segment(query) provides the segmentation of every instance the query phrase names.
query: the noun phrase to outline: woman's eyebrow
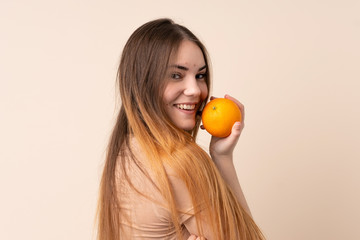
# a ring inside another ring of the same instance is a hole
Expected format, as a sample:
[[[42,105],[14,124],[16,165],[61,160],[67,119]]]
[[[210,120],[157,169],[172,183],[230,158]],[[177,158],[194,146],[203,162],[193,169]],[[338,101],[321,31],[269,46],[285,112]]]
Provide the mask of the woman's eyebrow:
[[[187,71],[190,69],[186,67],[181,65],[171,65],[170,68],[176,68]],[[201,67],[197,70],[200,71],[206,68],[208,66],[206,65],[205,65]]]
[[[204,67],[199,68],[198,72],[199,71],[200,71],[207,68],[207,65],[202,66]]]

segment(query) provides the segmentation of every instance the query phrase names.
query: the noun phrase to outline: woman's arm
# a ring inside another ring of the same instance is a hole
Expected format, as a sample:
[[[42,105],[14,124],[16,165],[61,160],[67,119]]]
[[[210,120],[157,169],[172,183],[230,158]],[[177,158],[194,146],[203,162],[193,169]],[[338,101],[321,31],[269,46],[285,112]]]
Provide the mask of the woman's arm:
[[[234,192],[241,205],[247,213],[252,217],[251,212],[248,205],[240,185],[234,165],[233,161],[232,156],[230,157],[212,157],[220,172],[223,178]]]
[[[212,158],[223,178],[234,192],[240,203],[246,212],[251,216],[251,212],[248,206],[247,202],[243,193],[238,179],[233,160],[233,151],[237,143],[242,131],[244,127],[244,120],[245,116],[244,107],[238,100],[228,95],[225,95],[225,98],[229,99],[235,102],[238,106],[241,112],[242,116],[241,122],[236,122],[233,127],[230,136],[223,138],[218,138],[213,136],[210,143],[210,147],[209,151]]]
[[[239,107],[242,114],[242,121],[234,124],[230,136],[223,138],[212,137],[210,145],[210,154],[212,158],[223,178],[235,194],[241,205],[247,213],[251,216],[251,213],[241,188],[234,165],[233,158],[233,151],[241,134],[244,124],[244,106],[237,100],[227,95],[225,97],[235,102]],[[174,177],[170,174],[169,178],[174,190],[176,200],[180,209],[189,209],[192,205],[191,198],[185,185],[180,179]],[[193,234],[199,234],[199,230],[197,229],[196,218],[193,216],[186,219],[183,223],[188,231]],[[210,227],[206,222],[207,219],[201,216],[201,213],[199,217],[203,228],[203,236],[210,240],[212,239]],[[188,240],[194,238],[192,235]],[[167,172],[172,172],[168,168]]]
[[[197,217],[201,223],[203,229],[202,236],[194,239],[205,239],[209,240],[213,239],[211,230],[207,222],[207,218],[203,217],[201,213],[196,217],[194,216],[192,200],[189,192],[187,187],[185,183],[175,175],[171,168],[166,168],[170,182],[174,191],[174,195],[177,207],[179,209],[185,212],[188,212],[188,214],[185,213],[180,215],[180,222],[186,227],[187,231],[193,235],[197,236],[201,233],[197,227]],[[192,239],[191,237],[187,240]]]

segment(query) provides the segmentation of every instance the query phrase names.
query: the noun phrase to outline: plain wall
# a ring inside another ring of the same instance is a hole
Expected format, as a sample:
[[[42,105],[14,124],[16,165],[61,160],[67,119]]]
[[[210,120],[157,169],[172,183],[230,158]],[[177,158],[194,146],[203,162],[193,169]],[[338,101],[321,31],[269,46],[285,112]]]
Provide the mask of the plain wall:
[[[235,152],[236,166],[241,184],[255,219],[269,240],[360,239],[360,173],[359,127],[360,117],[360,2],[356,0],[228,1],[155,1],[79,1],[73,0],[51,1],[1,0],[0,8],[0,239],[62,240],[95,238],[93,227],[99,181],[104,160],[106,147],[116,113],[115,77],[121,51],[130,34],[143,23],[161,17],[169,17],[191,29],[207,46],[212,60],[214,77],[213,96],[229,94],[239,99],[246,107],[246,126]],[[207,148],[209,134],[201,132],[198,143]]]

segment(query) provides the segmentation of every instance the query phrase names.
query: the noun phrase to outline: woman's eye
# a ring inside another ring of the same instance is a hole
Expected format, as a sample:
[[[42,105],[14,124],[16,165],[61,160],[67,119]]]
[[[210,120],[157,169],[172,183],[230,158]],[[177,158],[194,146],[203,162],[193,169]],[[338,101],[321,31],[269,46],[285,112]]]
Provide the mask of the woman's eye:
[[[197,74],[196,77],[196,79],[204,79],[206,75],[207,74],[200,73],[202,74]]]
[[[181,79],[181,75],[176,73],[172,73],[174,74],[171,74],[171,78],[174,79]]]

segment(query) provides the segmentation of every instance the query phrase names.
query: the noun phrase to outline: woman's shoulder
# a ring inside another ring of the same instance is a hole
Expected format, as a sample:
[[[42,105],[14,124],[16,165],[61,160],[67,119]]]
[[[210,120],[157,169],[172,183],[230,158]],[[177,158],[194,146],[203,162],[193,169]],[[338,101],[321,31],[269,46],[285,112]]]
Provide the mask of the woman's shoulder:
[[[130,224],[134,225],[131,229],[141,236],[145,232],[151,236],[155,236],[163,232],[167,232],[169,228],[169,222],[171,218],[170,213],[166,205],[166,202],[159,190],[157,185],[155,176],[149,167],[149,165],[144,153],[136,139],[132,138],[126,148],[123,148],[121,154],[119,154],[117,164],[117,190],[121,207],[130,222],[125,224],[126,226]]]
[[[145,193],[153,195],[155,194],[157,188],[156,183],[156,177],[154,173],[151,169],[151,165],[148,160],[144,151],[135,137],[130,137],[127,142],[126,146],[122,147],[117,160],[116,171],[118,186],[122,187],[123,191],[125,190],[133,192]]]
[[[120,180],[126,183],[130,181],[130,185],[139,189],[146,192],[152,191],[153,192],[157,191],[160,187],[159,180],[159,175],[162,175],[161,172],[165,172],[170,184],[175,191],[175,192],[182,192],[186,191],[186,186],[182,179],[180,178],[175,170],[166,160],[162,159],[164,156],[159,156],[160,159],[156,159],[156,160],[148,158],[145,151],[141,146],[138,141],[135,137],[130,137],[127,146],[123,148],[121,154],[119,154],[117,164],[117,174],[119,174]],[[152,160],[153,161],[157,161],[156,165]]]

